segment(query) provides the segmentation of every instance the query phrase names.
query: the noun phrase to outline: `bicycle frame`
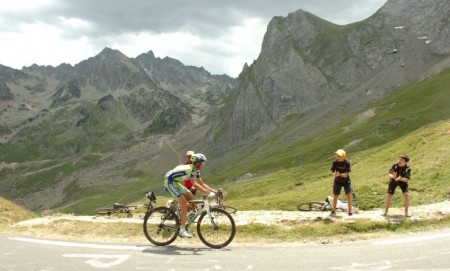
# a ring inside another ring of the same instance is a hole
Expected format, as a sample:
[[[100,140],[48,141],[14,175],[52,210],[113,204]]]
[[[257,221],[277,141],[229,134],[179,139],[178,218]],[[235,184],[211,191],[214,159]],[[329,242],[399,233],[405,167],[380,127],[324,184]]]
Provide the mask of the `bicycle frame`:
[[[216,224],[215,224],[213,215],[212,215],[209,201],[207,198],[203,200],[191,200],[187,202],[190,204],[197,204],[201,206],[198,210],[195,216],[190,219],[188,218],[186,226],[186,228],[189,228],[202,213],[206,211],[208,217],[211,222],[211,223],[216,230],[217,226]],[[181,217],[181,208],[177,201],[175,199],[171,204],[169,208],[172,211],[177,215],[180,220]]]

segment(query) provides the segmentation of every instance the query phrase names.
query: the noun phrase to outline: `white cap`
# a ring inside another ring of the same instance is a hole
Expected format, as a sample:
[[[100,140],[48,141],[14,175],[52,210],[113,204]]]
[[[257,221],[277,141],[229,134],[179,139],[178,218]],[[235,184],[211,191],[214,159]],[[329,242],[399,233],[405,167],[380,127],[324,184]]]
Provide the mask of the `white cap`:
[[[187,151],[186,154],[186,156],[191,156],[192,155],[196,153],[193,151]]]

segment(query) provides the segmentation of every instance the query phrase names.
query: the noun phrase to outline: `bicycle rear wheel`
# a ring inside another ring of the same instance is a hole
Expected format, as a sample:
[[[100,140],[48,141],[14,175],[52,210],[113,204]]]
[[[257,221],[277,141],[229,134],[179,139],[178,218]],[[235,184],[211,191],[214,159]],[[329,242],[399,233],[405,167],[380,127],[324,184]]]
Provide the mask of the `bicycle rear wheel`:
[[[322,211],[325,209],[326,203],[327,202],[312,201],[308,201],[310,202],[305,202],[300,204],[297,206],[298,210],[303,211]]]
[[[96,214],[103,215],[108,215],[108,216],[112,214],[113,212],[114,214],[114,209],[112,208],[99,208],[101,209],[97,209],[95,210]]]
[[[234,238],[236,232],[236,228],[234,220],[229,213],[222,209],[216,208],[212,208],[211,211],[212,219],[209,219],[207,212],[202,213],[198,220],[197,225],[197,232],[200,239],[203,243],[209,247],[217,249],[222,248],[228,245]]]
[[[178,235],[178,231],[180,224],[179,219],[171,209],[164,207],[157,207],[146,213],[144,220],[143,227],[146,238],[152,243],[158,246],[163,246],[167,245],[171,243],[176,239]]]

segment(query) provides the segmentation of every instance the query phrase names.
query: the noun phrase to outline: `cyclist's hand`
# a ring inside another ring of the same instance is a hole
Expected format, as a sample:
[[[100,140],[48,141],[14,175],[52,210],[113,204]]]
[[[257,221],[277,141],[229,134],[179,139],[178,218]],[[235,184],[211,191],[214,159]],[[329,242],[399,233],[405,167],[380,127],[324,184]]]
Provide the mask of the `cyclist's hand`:
[[[216,193],[215,192],[211,192],[208,194],[208,198],[211,198],[216,197]]]

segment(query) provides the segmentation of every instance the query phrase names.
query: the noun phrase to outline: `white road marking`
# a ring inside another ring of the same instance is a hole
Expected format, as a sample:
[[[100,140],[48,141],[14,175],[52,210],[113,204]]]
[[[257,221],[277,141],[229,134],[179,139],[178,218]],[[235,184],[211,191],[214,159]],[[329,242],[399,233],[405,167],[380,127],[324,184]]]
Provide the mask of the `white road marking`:
[[[373,263],[369,263],[365,264],[363,263],[351,262],[351,265],[349,266],[338,267],[332,268],[330,269],[337,270],[382,270],[389,269],[393,266],[391,262],[386,260],[386,261],[377,262]]]
[[[130,255],[112,255],[92,254],[64,254],[63,257],[78,258],[90,258],[85,263],[97,268],[109,268],[123,263],[127,260],[129,259]],[[111,261],[108,261],[110,262],[99,261],[99,259],[115,259]]]
[[[57,241],[47,240],[35,239],[19,237],[9,237],[10,240],[14,240],[19,241],[32,243],[49,245],[69,247],[88,248],[102,249],[119,250],[131,250],[142,251],[146,249],[145,247],[130,246],[120,245],[111,245],[97,244],[81,243],[71,242]]]
[[[438,234],[423,236],[411,237],[403,238],[399,238],[387,240],[383,240],[373,241],[372,244],[375,245],[389,245],[398,244],[411,243],[423,241],[433,240],[437,239],[448,238],[450,237],[450,233],[441,233],[443,234]]]

